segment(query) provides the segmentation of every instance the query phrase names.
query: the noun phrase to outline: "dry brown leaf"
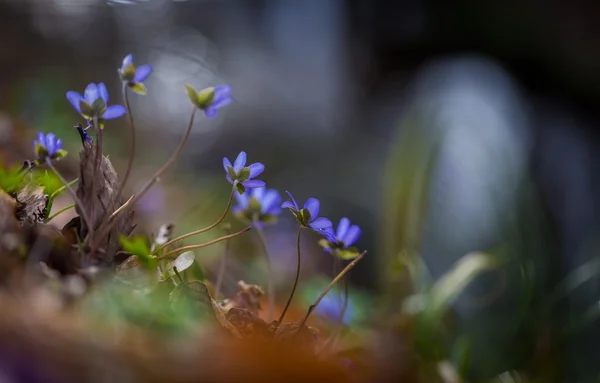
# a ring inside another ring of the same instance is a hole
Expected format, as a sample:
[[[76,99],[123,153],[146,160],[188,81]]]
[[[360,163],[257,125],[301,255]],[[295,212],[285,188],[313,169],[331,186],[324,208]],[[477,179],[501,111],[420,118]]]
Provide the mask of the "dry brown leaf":
[[[227,320],[235,327],[244,338],[261,338],[263,339],[272,338],[273,333],[269,331],[269,325],[261,319],[253,312],[243,308],[235,308],[235,307],[228,310],[226,316]]]
[[[241,308],[249,311],[257,315],[261,308],[260,303],[260,298],[265,295],[264,291],[259,285],[249,285],[242,280],[237,283],[240,289],[233,298],[227,301],[223,307],[224,310],[227,311],[233,308]]]
[[[98,175],[94,178],[95,160],[95,147],[86,144],[80,153],[80,175],[78,184],[77,195],[86,209],[90,209],[91,204],[93,204],[94,212],[94,220],[93,225],[97,228],[101,222],[105,222],[108,218],[124,201],[121,197],[114,206],[110,206],[119,188],[119,181],[116,173],[109,159],[104,156],[101,157],[100,166],[98,170]],[[123,235],[128,236],[134,228],[133,223],[133,217],[134,211],[125,214],[121,214],[116,217],[117,222],[107,237],[98,246],[106,251],[98,255],[107,263],[112,263],[120,246],[119,239],[119,235]],[[94,180],[96,196],[92,196],[92,178]],[[87,228],[83,224],[82,236],[87,233]],[[77,212],[81,215],[80,207],[76,206]]]
[[[44,216],[49,198],[44,192],[44,188],[42,187],[26,186],[17,193],[16,198],[17,203],[16,214],[17,219],[23,224],[35,224],[44,222]]]

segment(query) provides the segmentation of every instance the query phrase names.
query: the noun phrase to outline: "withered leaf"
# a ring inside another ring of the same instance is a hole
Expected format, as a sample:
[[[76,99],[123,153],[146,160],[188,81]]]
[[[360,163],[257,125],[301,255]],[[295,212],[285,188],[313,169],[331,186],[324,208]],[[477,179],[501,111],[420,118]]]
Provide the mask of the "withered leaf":
[[[95,145],[85,145],[80,152],[80,173],[77,194],[85,208],[88,210],[93,203],[94,215],[94,220],[93,224],[96,229],[101,222],[105,222],[116,209],[124,202],[120,196],[116,203],[112,204],[119,187],[119,181],[116,173],[109,159],[105,156],[101,156],[99,169],[96,177],[94,172],[96,155],[95,156],[96,149]],[[112,263],[120,246],[119,239],[119,235],[129,236],[133,229],[133,217],[134,211],[127,213],[121,213],[115,218],[117,221],[107,238],[103,239],[99,246],[105,250],[101,255],[102,259],[108,263]],[[84,223],[82,231],[82,236],[86,235],[88,229]],[[77,206],[77,212],[81,215],[81,207]],[[95,188],[95,196],[91,195]]]
[[[247,284],[243,280],[237,281],[240,289],[232,299],[228,300],[223,309],[227,311],[233,308],[243,308],[257,315],[261,308],[260,303],[260,298],[265,295],[264,290],[260,286]]]
[[[292,342],[299,347],[309,350],[314,350],[316,344],[316,340],[313,332],[306,326],[300,327],[299,323],[283,323],[276,327],[275,334],[275,340],[279,342]]]
[[[16,214],[17,219],[23,224],[30,224],[43,223],[46,210],[49,198],[44,192],[44,187],[26,186],[17,193],[16,198],[17,203]]]
[[[244,338],[271,338],[273,334],[269,330],[269,325],[255,314],[249,310],[241,308],[231,308],[226,315],[227,320],[235,327]]]
[[[179,304],[184,304],[191,299],[199,310],[207,315],[211,320],[215,320],[221,327],[225,329],[234,336],[241,339],[242,337],[238,330],[228,320],[225,315],[225,314],[210,295],[206,285],[199,281],[193,281],[188,283],[182,283],[175,288],[172,292],[170,298],[175,310],[177,310]]]

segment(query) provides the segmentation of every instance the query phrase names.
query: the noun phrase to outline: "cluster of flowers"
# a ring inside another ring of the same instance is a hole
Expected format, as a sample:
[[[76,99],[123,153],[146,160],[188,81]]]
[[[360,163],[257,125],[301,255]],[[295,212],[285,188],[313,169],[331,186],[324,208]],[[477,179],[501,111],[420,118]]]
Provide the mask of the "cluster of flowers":
[[[349,218],[342,218],[335,231],[330,220],[319,216],[320,202],[317,198],[309,198],[301,208],[292,195],[288,192],[289,200],[281,203],[281,195],[275,190],[266,188],[265,182],[255,179],[266,169],[262,163],[253,163],[246,166],[247,158],[245,152],[241,152],[232,164],[227,158],[222,159],[227,181],[232,184],[237,203],[233,208],[234,213],[241,219],[253,225],[264,225],[274,223],[283,208],[289,209],[302,228],[309,228],[323,235],[324,239],[319,242],[327,252],[338,255],[344,259],[350,259],[358,255],[358,251],[352,247],[359,237],[362,230],[356,225],[351,225]],[[89,83],[83,94],[73,91],[66,92],[66,98],[78,114],[86,120],[87,127],[79,130],[83,139],[91,144],[92,139],[86,131],[93,127],[100,130],[104,129],[105,121],[119,118],[127,113],[127,109],[121,105],[108,105],[109,97],[108,90],[104,83]],[[185,85],[190,100],[195,107],[203,111],[208,118],[216,117],[218,109],[231,103],[231,88],[225,85],[208,88],[198,91],[191,86]],[[147,94],[144,82],[152,72],[152,67],[148,65],[135,66],[132,55],[127,55],[118,71],[124,86],[141,95]],[[49,163],[65,156],[67,152],[62,149],[62,141],[52,133],[45,134],[40,132],[33,144],[38,163]]]

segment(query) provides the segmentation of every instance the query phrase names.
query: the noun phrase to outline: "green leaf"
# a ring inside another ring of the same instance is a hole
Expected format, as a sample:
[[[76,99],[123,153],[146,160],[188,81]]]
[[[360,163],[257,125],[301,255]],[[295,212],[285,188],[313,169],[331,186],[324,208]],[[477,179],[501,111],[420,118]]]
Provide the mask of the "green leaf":
[[[230,178],[235,181],[236,180],[238,176],[235,171],[233,167],[229,166],[227,166],[227,172]]]
[[[151,253],[150,244],[146,237],[140,236],[135,236],[131,238],[128,238],[122,235],[119,238],[122,249],[138,257],[141,263],[150,268],[156,267],[156,260]]]
[[[130,84],[130,89],[134,92],[140,95],[145,95],[147,94],[147,90],[144,84],[140,83]]]
[[[244,194],[245,190],[246,190],[244,186],[244,185],[240,184],[242,183],[237,183],[236,186],[236,188],[239,193],[240,194]]]
[[[439,319],[446,311],[456,298],[466,287],[470,283],[479,275],[484,272],[496,268],[500,263],[497,259],[486,253],[475,252],[466,255],[459,260],[453,269],[444,274],[432,287],[429,296],[425,314],[431,318]]]
[[[45,194],[52,195],[57,191],[63,187],[63,185],[60,179],[54,173],[50,173],[46,170],[41,170],[37,169],[32,172],[33,174],[33,185],[39,186],[43,188]]]
[[[178,256],[174,261],[169,264],[168,269],[172,276],[176,275],[175,274],[174,269],[176,267],[178,272],[180,273],[192,266],[195,260],[195,254],[191,251],[187,251]]]
[[[67,155],[69,153],[65,150],[61,149],[57,151],[56,152],[53,159],[55,160],[59,160]]]
[[[196,90],[192,87],[191,86],[186,84],[187,85],[185,85],[189,100],[196,106],[200,108],[200,106],[198,102],[198,94]]]
[[[248,179],[250,175],[250,168],[248,167],[244,167],[238,172],[237,176],[237,180],[242,181],[242,182],[248,180]]]
[[[0,163],[0,189],[1,189],[8,193],[12,193],[22,189],[25,183],[24,177],[20,172],[20,168],[17,164],[8,169],[4,168]]]

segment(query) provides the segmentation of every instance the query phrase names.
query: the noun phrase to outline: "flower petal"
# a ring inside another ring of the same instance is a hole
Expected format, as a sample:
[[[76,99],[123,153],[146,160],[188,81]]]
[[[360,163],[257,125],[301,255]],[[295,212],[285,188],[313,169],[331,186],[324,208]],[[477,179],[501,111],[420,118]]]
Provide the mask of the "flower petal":
[[[320,208],[320,203],[318,199],[314,198],[309,198],[305,203],[303,207],[309,211],[311,216],[311,221],[318,217],[318,215]]]
[[[46,135],[46,149],[49,155],[52,156],[56,151],[56,138],[55,134],[51,133],[50,133]]]
[[[235,192],[234,195],[238,203],[239,207],[243,208],[241,209],[246,209],[248,206],[249,198],[247,194],[248,193],[240,194],[238,193],[240,192]]]
[[[80,101],[84,99],[82,95],[77,92],[73,91],[70,91],[66,93],[66,97],[69,102],[78,113],[81,113],[80,105]]]
[[[148,65],[142,65],[136,68],[135,76],[133,81],[136,83],[140,83],[146,80],[148,77],[152,72],[152,66]]]
[[[89,83],[84,92],[84,97],[86,102],[91,105],[100,96],[97,85],[94,83]]]
[[[117,118],[122,116],[126,113],[126,109],[122,106],[120,105],[110,105],[106,110],[102,116],[103,119],[108,120]]]
[[[105,104],[108,103],[109,97],[109,95],[106,87],[104,83],[99,83],[97,87],[99,93],[103,100],[104,100]]]
[[[234,183],[230,176],[227,174],[226,176],[226,180],[227,179],[229,183],[233,185]]]
[[[357,241],[360,236],[361,232],[361,229],[356,225],[352,225],[348,230],[346,235],[345,236],[345,237],[339,239],[343,242],[343,243],[345,247],[348,247],[352,245]]]
[[[337,238],[341,241],[343,239],[347,232],[349,227],[350,227],[350,221],[347,217],[343,217],[338,224],[337,230],[335,234]]]
[[[246,154],[243,150],[242,152],[240,152],[235,161],[233,167],[237,174],[245,165],[246,163]]]
[[[228,97],[226,97],[224,98],[215,100],[212,105],[213,108],[220,108],[230,104],[232,102],[232,98]]]
[[[263,172],[265,168],[263,164],[261,163],[254,163],[249,166],[250,172],[249,179],[255,178]]]
[[[281,208],[286,208],[291,209],[298,210],[296,206],[291,202],[289,201],[285,201],[281,206]]]
[[[227,168],[229,167],[233,167],[230,161],[225,157],[223,159],[223,166],[226,173],[228,172]]]
[[[56,142],[56,149],[57,151],[62,149],[62,140],[60,139],[59,138]]]
[[[329,227],[332,227],[332,223],[329,219],[322,217],[320,217],[310,223],[309,226],[314,229],[316,230],[320,230],[325,229]]]
[[[259,180],[248,180],[241,183],[248,189],[249,188],[256,188],[265,187],[266,185],[267,184],[263,181]]]
[[[214,118],[217,114],[217,109],[211,106],[204,109],[205,114],[207,118]]]
[[[300,210],[299,206],[298,206],[297,202],[294,198],[289,191],[286,190],[286,192],[290,198],[293,204],[293,206],[296,210]],[[283,205],[282,206],[283,208]]]
[[[133,58],[132,54],[128,54],[123,60],[121,70],[124,70],[125,68],[133,63]]]
[[[263,213],[265,213],[270,210],[273,206],[275,206],[279,207],[279,202],[281,198],[279,194],[276,190],[272,189],[269,189],[264,195],[261,202],[261,206]],[[260,189],[255,189],[258,190]]]
[[[231,87],[227,85],[221,85],[214,88],[214,99],[216,100],[220,100],[228,96],[231,92]]]
[[[36,140],[41,146],[45,147],[46,145],[46,137],[44,133],[42,132],[38,132],[37,135]]]

